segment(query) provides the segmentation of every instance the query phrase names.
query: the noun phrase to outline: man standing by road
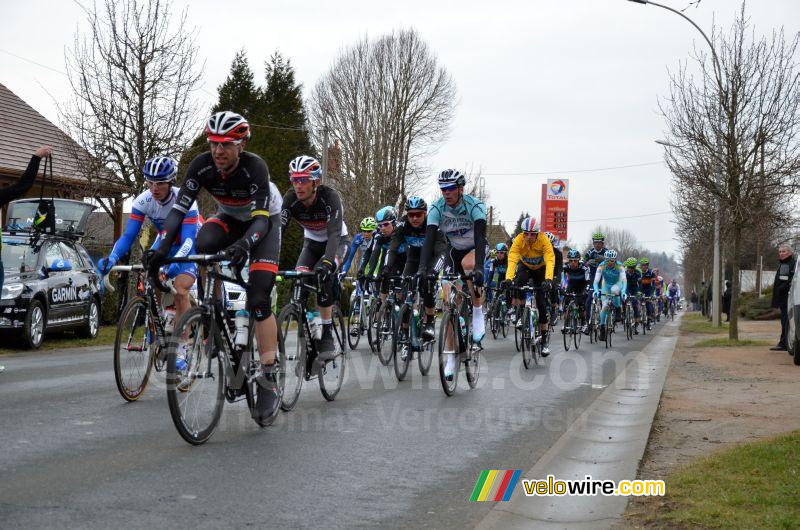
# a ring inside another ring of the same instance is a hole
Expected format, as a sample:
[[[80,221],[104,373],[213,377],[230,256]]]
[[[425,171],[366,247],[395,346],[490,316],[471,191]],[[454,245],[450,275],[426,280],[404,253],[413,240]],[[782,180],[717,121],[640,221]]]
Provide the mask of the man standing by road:
[[[788,295],[789,289],[792,283],[796,262],[796,258],[793,254],[792,248],[785,244],[781,244],[778,248],[779,263],[774,282],[772,302],[772,308],[780,308],[781,324],[781,335],[778,344],[770,349],[773,351],[784,351],[788,349]]]

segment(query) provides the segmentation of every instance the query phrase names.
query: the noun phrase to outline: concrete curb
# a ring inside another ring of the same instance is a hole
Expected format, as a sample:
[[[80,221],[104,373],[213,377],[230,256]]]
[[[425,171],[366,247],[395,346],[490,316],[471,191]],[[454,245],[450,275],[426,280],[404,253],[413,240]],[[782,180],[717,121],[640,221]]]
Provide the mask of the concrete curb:
[[[588,474],[594,479],[621,481],[635,478],[648,441],[651,427],[658,405],[677,339],[677,333],[671,336],[663,336],[667,330],[676,331],[680,319],[663,326],[656,337],[640,352],[626,362],[626,366],[614,380],[594,401],[521,479],[545,479],[552,474],[556,480],[583,480]],[[481,529],[510,528],[610,528],[620,520],[630,498],[623,496],[573,496],[553,497],[539,496],[527,497],[521,484],[516,487],[510,501],[498,502],[488,515],[476,526]]]

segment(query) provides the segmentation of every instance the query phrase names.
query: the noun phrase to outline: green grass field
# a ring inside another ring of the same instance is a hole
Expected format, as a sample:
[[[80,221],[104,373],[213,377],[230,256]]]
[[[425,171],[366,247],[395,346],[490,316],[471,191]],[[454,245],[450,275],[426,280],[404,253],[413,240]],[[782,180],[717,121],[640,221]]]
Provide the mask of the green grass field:
[[[30,351],[45,351],[50,350],[94,346],[113,345],[115,339],[116,329],[116,325],[110,325],[106,326],[100,326],[97,336],[93,339],[86,339],[78,337],[74,332],[57,332],[45,335],[39,350],[27,350]],[[14,352],[25,351],[19,344],[12,341],[6,341],[9,347],[4,348],[0,348],[0,354],[6,354]]]
[[[800,528],[800,430],[787,435],[739,446],[697,461],[677,471],[666,479],[666,495],[659,507],[648,514],[646,523],[655,527],[749,529],[756,528]]]

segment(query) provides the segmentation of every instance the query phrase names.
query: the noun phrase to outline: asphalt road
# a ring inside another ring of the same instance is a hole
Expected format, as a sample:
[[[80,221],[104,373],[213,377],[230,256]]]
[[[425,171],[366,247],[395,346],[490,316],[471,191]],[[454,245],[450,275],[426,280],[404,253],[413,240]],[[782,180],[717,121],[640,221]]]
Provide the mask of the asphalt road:
[[[417,527],[448,528],[476,525],[495,503],[467,501],[482,469],[529,469],[611,380],[633,351],[643,348],[652,336],[636,337],[630,343],[618,332],[614,351],[594,347],[585,336],[579,351],[565,353],[558,332],[553,338],[554,352],[543,365],[525,371],[511,336],[504,340],[486,339],[479,388],[470,391],[462,374],[456,396],[444,396],[435,363],[428,378],[416,372],[406,382],[398,383],[391,368],[381,366],[362,341],[358,351],[350,353],[346,382],[335,403],[322,398],[316,381],[307,382],[295,411],[282,413],[273,426],[260,430],[250,418],[244,403],[227,404],[219,429],[207,444],[194,448],[179,438],[170,418],[163,379],[159,373],[139,402],[128,404],[118,395],[114,382],[111,348],[91,348],[0,357],[7,370],[0,375],[0,448],[0,526],[6,528],[123,526],[133,528],[161,525],[198,528],[250,525],[274,527]]]

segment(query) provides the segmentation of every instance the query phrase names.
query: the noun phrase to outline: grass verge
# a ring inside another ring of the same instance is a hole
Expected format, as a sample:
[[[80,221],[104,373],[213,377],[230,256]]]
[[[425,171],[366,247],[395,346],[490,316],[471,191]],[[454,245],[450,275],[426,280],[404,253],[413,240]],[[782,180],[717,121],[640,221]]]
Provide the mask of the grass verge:
[[[727,338],[708,338],[710,339],[701,340],[691,345],[694,348],[717,347],[733,347],[756,346],[763,346],[771,344],[767,341],[746,339],[734,340]]]
[[[31,352],[83,347],[94,346],[113,345],[115,339],[116,329],[116,325],[109,325],[105,326],[100,326],[97,336],[93,339],[87,339],[78,337],[74,332],[56,332],[45,335],[39,350],[27,350]],[[10,342],[10,348],[0,348],[0,354],[18,353],[25,350],[17,343]]]
[[[706,317],[696,313],[685,315],[682,320],[680,329],[682,333],[722,334],[728,334],[728,323],[722,323],[721,327],[716,327],[711,324]]]
[[[656,527],[750,528],[800,528],[800,504],[797,484],[800,479],[800,430],[787,435],[739,446],[695,462],[677,471],[666,479],[666,496],[662,499],[652,498],[645,521]]]

